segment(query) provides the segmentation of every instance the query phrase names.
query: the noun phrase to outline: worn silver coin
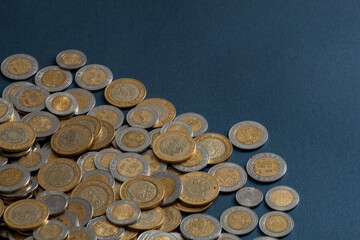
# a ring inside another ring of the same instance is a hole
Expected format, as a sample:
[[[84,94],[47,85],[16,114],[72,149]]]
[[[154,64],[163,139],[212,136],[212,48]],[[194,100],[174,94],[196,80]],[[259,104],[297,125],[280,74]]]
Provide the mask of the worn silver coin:
[[[3,98],[0,98],[0,107],[2,114],[1,112],[0,119],[0,123],[3,123],[10,120],[14,115],[14,108],[10,102]]]
[[[2,193],[0,195],[7,198],[13,198],[11,199],[20,198],[24,198],[30,195],[37,189],[39,185],[38,186],[38,181],[36,177],[32,177],[30,178],[29,187],[25,188],[26,189],[21,189],[21,191],[17,191],[12,193],[6,193],[8,194]]]
[[[27,54],[15,54],[8,57],[4,60],[3,61],[1,65],[1,71],[3,75],[10,79],[15,80],[23,80],[29,78],[35,74],[38,70],[38,64],[37,60],[33,57]]]
[[[240,206],[237,206],[229,208],[223,212],[220,218],[220,221],[222,226],[224,230],[232,234],[239,235],[243,235],[249,233],[255,229],[258,223],[258,218],[255,212],[249,208]],[[239,222],[238,219],[241,217],[247,221],[245,221]],[[232,225],[231,224],[231,223],[236,224],[236,226]]]
[[[161,129],[160,133],[162,134],[168,131],[171,129],[171,131],[176,131],[171,128],[175,128],[177,128],[173,126],[178,126],[183,127],[186,131],[186,133],[192,137],[193,137],[193,133],[192,129],[190,125],[184,122],[180,121],[172,121],[167,123],[161,128]]]
[[[37,111],[28,114],[23,117],[21,121],[25,123],[29,123],[30,121],[34,121],[40,124],[39,128],[34,128],[34,129],[36,133],[36,139],[41,140],[42,140],[52,135],[58,130],[60,126],[60,122],[58,118],[53,114],[48,112],[42,111]],[[42,127],[47,126],[48,126],[50,122],[50,128],[47,129],[49,130],[44,131]],[[37,122],[36,119],[40,119]]]
[[[239,189],[237,193],[236,194],[236,200],[240,205],[251,208],[258,206],[262,201],[263,199],[263,194],[259,189],[252,187],[245,187],[240,189]]]
[[[111,175],[109,171],[98,169],[90,171],[84,173],[83,176],[82,181],[86,181],[87,178],[95,174],[100,175],[98,174],[105,176],[108,182],[109,186],[113,188],[115,184],[115,180],[113,176]]]
[[[186,238],[192,240],[203,240],[216,239],[220,235],[222,228],[220,222],[215,218],[207,214],[193,214],[188,216],[183,219],[180,225],[180,230],[182,235]],[[188,229],[188,224],[193,221],[197,221],[197,225],[206,224],[207,221],[210,221],[214,226],[214,230],[209,234],[205,236],[197,236],[192,234]]]
[[[148,240],[167,239],[165,240],[177,240],[177,238],[173,235],[169,233],[163,232],[159,231],[161,232],[157,232],[150,235],[147,239]]]
[[[109,221],[114,224],[118,226],[126,226],[134,223],[139,219],[141,211],[138,205],[135,203],[131,201],[127,200],[119,200],[109,205],[106,211],[106,216]],[[126,219],[122,218],[118,219],[115,213],[114,215],[114,211],[120,211],[122,210],[121,205],[127,205],[132,207],[133,209],[133,215],[130,217]]]
[[[5,87],[2,93],[2,98],[6,99],[8,102],[12,103],[11,101],[11,97],[15,92],[24,87],[31,86],[36,86],[33,83],[24,81],[19,81],[10,84]]]
[[[152,144],[154,140],[153,137],[155,134],[161,134],[160,131],[161,133],[161,128],[158,128],[151,130],[149,133],[151,139],[151,143],[150,143],[149,147],[152,148]]]
[[[166,198],[164,198],[160,204],[160,206],[165,206],[169,205],[173,203],[177,200],[181,193],[183,189],[183,184],[179,177],[175,174],[171,172],[158,172],[154,174],[153,173],[152,177],[157,178],[159,178],[160,182],[162,181],[161,179],[165,178],[170,179],[171,182],[172,180],[175,186],[175,190],[171,195]],[[165,193],[167,191],[166,187],[165,189]],[[169,180],[167,180],[164,182],[168,182]]]
[[[221,233],[218,239],[219,240],[225,239],[228,240],[228,239],[235,240],[241,240],[240,238],[235,235],[227,233]]]
[[[157,113],[153,108],[146,106],[140,106],[134,108],[129,111],[126,117],[127,122],[130,126],[134,127],[145,128],[149,128],[153,126],[158,122],[159,118],[158,114]],[[143,115],[144,113],[142,112],[146,112],[151,114],[151,118],[149,121],[146,116],[145,118]],[[133,118],[135,113],[138,113],[139,118],[140,119],[136,120]]]
[[[272,211],[265,214],[260,218],[259,225],[260,229],[264,234],[269,236],[272,237],[283,237],[287,235],[293,230],[294,226],[294,222],[292,218],[289,214],[283,212],[277,211]],[[276,231],[270,231],[273,229],[268,229],[267,225],[268,227],[275,224],[276,226]],[[267,223],[269,220],[268,225]]]
[[[84,226],[92,219],[93,213],[93,208],[91,204],[86,200],[82,198],[69,198],[68,201],[68,205],[67,210],[71,211],[73,204],[77,209],[80,204],[83,211],[85,210],[85,214],[83,215],[81,219],[78,219],[79,223],[79,226]]]
[[[113,79],[113,75],[110,69],[102,65],[98,64],[91,64],[85,66],[78,70],[75,76],[75,80],[78,86],[85,89],[92,91],[96,91],[104,88],[108,85],[110,84]]]
[[[48,159],[45,154],[41,149],[35,149],[34,147],[34,151],[33,149],[32,154],[35,154],[40,158],[37,164],[30,166],[25,166],[31,173],[33,173],[37,171],[46,163],[47,163]],[[21,162],[21,158],[19,159],[17,159],[16,162],[17,164],[22,165],[24,166],[24,165],[19,162]],[[26,160],[26,156],[24,156],[25,158],[25,162]]]
[[[89,171],[97,169],[96,168],[93,160],[89,162],[87,160],[85,164],[84,163],[86,159],[90,158],[90,160],[95,158],[95,157],[98,152],[94,151],[90,151],[83,154],[77,159],[77,164],[81,167],[82,171],[82,175],[83,174]],[[83,165],[85,165],[86,163],[86,166]]]
[[[112,149],[108,148],[109,149],[104,149],[100,151],[96,154],[94,159],[94,163],[97,169],[105,170],[106,171],[110,171],[109,169],[111,161],[116,157],[121,155],[122,153],[122,152],[116,149]]]
[[[29,86],[20,89],[13,95],[11,100],[16,109],[22,113],[28,113],[43,110],[46,106],[46,100],[50,94],[48,91],[43,88],[36,86]],[[41,99],[38,98],[40,97]]]
[[[56,56],[56,62],[61,68],[69,70],[79,69],[80,67],[84,66],[87,60],[87,59],[86,55],[82,52],[81,51],[72,49],[68,49],[61,52]]]
[[[226,162],[224,163],[220,163],[215,165],[209,169],[208,173],[213,176],[219,181],[220,187],[220,191],[223,192],[231,192],[236,191],[242,187],[243,186],[244,186],[247,181],[247,174],[245,170],[239,165],[234,163]],[[235,179],[238,178],[238,179],[239,180],[235,181],[230,177],[235,177]],[[223,172],[220,171],[224,168],[227,170]],[[228,173],[229,174],[224,174],[224,172]],[[227,185],[222,185],[222,183],[224,184],[225,183]],[[227,175],[230,174],[231,176]]]
[[[36,200],[38,200],[42,202],[48,206],[50,215],[54,216],[62,214],[65,210],[68,204],[68,198],[66,194],[60,191],[56,190],[50,190],[52,189],[43,191],[38,195],[37,194]]]
[[[154,155],[153,151],[149,149],[141,153],[141,155],[145,157],[148,161],[150,165],[150,175],[151,175],[155,174],[159,172],[163,172],[166,171],[167,167],[167,163],[161,161]]]
[[[114,129],[116,129],[120,127],[123,124],[124,120],[124,115],[122,111],[118,108],[111,105],[102,105],[95,107],[88,112],[87,115],[93,116],[98,118],[99,120],[103,120],[113,124]],[[102,114],[105,113],[108,112],[113,112],[113,115],[117,116],[115,118],[107,119],[107,117],[105,117],[109,114]]]
[[[97,237],[98,240],[113,240],[118,238],[123,234],[124,230],[124,228],[123,227],[119,227],[118,229],[113,235],[109,236],[103,236],[96,233],[93,228],[96,224],[102,221],[106,221],[110,223],[108,224],[111,224],[110,220],[109,222],[106,216],[100,216],[102,217],[97,217],[93,219],[87,224],[87,228],[90,228],[94,232]]]
[[[127,152],[134,152],[138,153],[144,151],[150,145],[151,139],[149,134],[148,131],[142,128],[129,127],[124,129],[118,133],[115,137],[116,139],[116,143],[120,150]],[[134,145],[136,147],[133,147],[126,145],[126,143],[130,143]],[[139,144],[143,142],[141,145]]]
[[[82,226],[80,227],[75,227],[68,230],[68,235],[71,237],[68,239],[79,239],[75,236],[81,236],[79,240],[97,240],[95,233],[90,229],[86,227],[82,227]]]
[[[7,164],[0,167],[0,175],[4,176],[8,176],[13,174],[15,173],[6,174],[6,172],[16,172],[16,174],[19,178],[19,179],[16,184],[12,185],[7,184],[6,179],[2,179],[0,182],[0,192],[5,193],[9,193],[14,192],[22,188],[28,184],[30,180],[30,171],[25,167],[18,164]],[[9,170],[12,169],[14,170]]]
[[[68,233],[68,230],[66,226],[63,222],[55,220],[48,220],[42,225],[38,228],[33,231],[33,236],[35,239],[36,240],[47,240],[50,238],[44,238],[40,233],[42,228],[44,228],[48,225],[54,225],[58,226],[61,230],[55,238],[51,238],[51,240],[63,240],[67,237]],[[51,228],[49,229],[53,229],[55,228]],[[44,230],[47,231],[49,230]]]
[[[78,103],[76,99],[69,93],[62,92],[58,92],[50,95],[46,100],[46,106],[49,111],[57,116],[62,117],[66,117],[70,115],[76,114],[78,110]],[[66,104],[62,103],[65,98],[67,102]]]
[[[87,114],[91,109],[93,109],[96,103],[96,99],[94,95],[94,94],[87,90],[79,88],[72,88],[65,91],[67,93],[69,93],[78,100],[78,110],[77,115]],[[84,103],[88,103],[84,106],[83,105]]]
[[[37,72],[35,76],[35,83],[36,85],[45,89],[50,92],[56,92],[61,91],[65,89],[71,85],[72,81],[72,75],[70,71],[66,71],[62,69],[57,66],[49,66],[44,68]],[[55,81],[60,81],[63,80],[58,86],[56,85]],[[55,74],[51,76],[47,75],[50,74]],[[53,78],[51,79],[45,79],[47,78]]]
[[[268,139],[268,132],[266,128],[264,126],[257,122],[253,121],[243,121],[234,125],[230,130],[228,134],[229,138],[233,145],[241,149],[246,150],[251,150],[259,148],[265,144]],[[237,133],[240,128],[242,132],[243,131],[240,135],[246,138],[247,139],[238,139],[237,137]]]
[[[185,122],[191,126],[193,133],[193,137],[195,137],[199,135],[204,133],[207,129],[208,127],[208,123],[206,119],[201,115],[197,113],[189,112],[187,113],[185,113],[181,114],[174,119],[174,121],[181,121]]]
[[[272,188],[267,192],[265,197],[265,201],[270,208],[277,211],[289,211],[296,207],[298,204],[300,199],[299,195],[293,188],[286,186],[277,186]]]

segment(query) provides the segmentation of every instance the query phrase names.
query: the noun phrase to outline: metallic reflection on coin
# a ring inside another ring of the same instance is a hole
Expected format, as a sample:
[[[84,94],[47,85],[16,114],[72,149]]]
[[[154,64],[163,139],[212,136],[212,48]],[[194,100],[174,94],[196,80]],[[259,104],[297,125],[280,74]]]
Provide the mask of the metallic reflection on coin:
[[[102,89],[109,85],[113,79],[113,75],[110,69],[102,65],[98,64],[91,64],[85,66],[78,70],[75,76],[75,80],[78,86],[79,86],[90,91],[94,91]]]
[[[94,107],[96,103],[96,99],[94,95],[89,91],[84,89],[78,88],[72,88],[65,91],[67,93],[69,93],[77,100],[78,104],[78,110],[77,115],[86,114]]]
[[[11,103],[11,99],[12,97],[19,89],[30,86],[35,86],[33,83],[24,81],[20,81],[9,84],[5,87],[2,93],[2,98],[3,98],[9,102]]]
[[[208,127],[208,123],[206,119],[201,115],[197,113],[196,113],[188,112],[190,113],[185,113],[181,114],[174,119],[176,121],[182,121],[186,123],[191,126],[193,134],[193,137],[195,137],[199,135],[204,133],[207,129]]]
[[[59,53],[56,57],[56,61],[59,66],[64,69],[71,70],[77,69],[85,65],[87,58],[85,54],[79,50],[69,49],[70,50],[65,50]]]
[[[42,201],[44,203],[48,206],[50,215],[55,216],[60,214],[64,212],[68,204],[68,198],[66,194],[57,190],[46,190],[42,192],[36,197],[36,200]]]
[[[241,240],[240,238],[235,235],[227,233],[221,233],[218,239],[219,240]]]
[[[124,230],[124,228],[120,227],[118,227],[107,220],[106,216],[103,216],[92,219],[87,225],[87,228],[89,228],[94,232],[97,237],[98,240],[113,240],[118,238],[123,234]]]
[[[259,148],[265,144],[268,138],[268,132],[264,126],[259,123],[252,121],[245,121],[235,124],[230,130],[228,136],[233,145],[241,149],[246,150],[253,150]]]
[[[157,137],[161,134],[160,131],[161,133],[161,128],[157,128],[152,130],[149,132],[149,133],[151,140],[150,146],[148,147],[152,148],[152,145],[154,141],[156,138]]]
[[[69,93],[62,92],[58,92],[50,95],[46,100],[46,106],[49,111],[59,117],[67,117],[77,113],[78,109],[78,103],[76,99]]]
[[[10,120],[14,115],[14,108],[10,102],[5,99],[1,98],[0,99],[0,123],[2,123]]]
[[[132,201],[126,200],[119,200],[109,205],[106,211],[106,215],[108,220],[112,223],[118,226],[126,226],[132,224],[136,222],[140,216],[141,211],[138,205]]]
[[[283,237],[287,235],[293,230],[294,226],[294,222],[290,215],[287,214],[283,212],[276,211],[272,211],[267,213],[262,216],[259,222],[259,226],[261,231],[266,235],[273,237]]]
[[[165,195],[164,198],[160,204],[160,206],[166,206],[173,203],[177,200],[181,193],[183,189],[183,184],[179,177],[173,173],[171,172],[159,172],[154,174],[153,173],[152,177],[157,178],[164,186],[165,191]]]
[[[21,113],[28,113],[43,110],[46,106],[46,100],[50,94],[48,91],[43,88],[36,86],[28,86],[30,87],[25,87],[20,89],[12,96],[11,100],[17,110]]]
[[[10,193],[18,190],[25,186],[29,183],[30,179],[30,174],[29,170],[25,167],[17,164],[7,164],[0,167],[0,192],[5,193]]]
[[[148,131],[142,128],[131,127],[127,128],[126,128],[119,132],[116,136],[116,143],[120,150],[128,152],[141,152],[145,150],[150,144],[151,140]]]
[[[300,200],[299,195],[293,188],[286,186],[277,186],[272,188],[266,193],[265,200],[268,206],[273,209],[277,211],[289,211],[296,207],[298,205],[299,201]]]
[[[184,235],[187,239],[196,240],[203,240],[216,239],[220,234],[222,229],[219,221],[215,218],[207,214],[193,214],[184,218],[180,225],[180,230],[183,236]],[[201,227],[198,226],[203,226]]]
[[[2,62],[1,67],[1,72],[8,78],[14,80],[23,80],[29,78],[35,74],[38,70],[38,64],[37,60],[33,57],[27,54],[15,54],[8,57]]]
[[[160,239],[173,240],[177,240],[176,237],[171,234],[164,232],[157,232],[152,234],[146,239],[149,240],[156,240]]]
[[[209,161],[210,157],[206,149],[200,145],[196,143],[196,150],[194,154],[187,160],[181,163],[172,165],[174,168],[182,172],[189,172],[198,171],[206,167]]]
[[[72,212],[68,210],[66,210],[60,215],[58,215],[51,218],[50,220],[57,220],[62,222],[66,225],[67,229],[70,229],[74,227],[78,227],[79,226],[79,222],[77,216]]]
[[[71,72],[63,70],[57,66],[49,66],[42,69],[36,74],[35,79],[35,83],[36,85],[45,89],[50,92],[56,92],[61,91],[69,87],[72,82],[72,76]]]
[[[124,115],[122,111],[118,108],[115,107],[111,105],[102,105],[95,107],[88,112],[87,115],[93,116],[99,119],[99,120],[103,120],[108,122],[112,124],[114,128],[115,129],[119,128],[122,124],[124,120]]]
[[[136,107],[130,110],[127,115],[126,119],[129,125],[133,127],[145,128],[149,128],[153,126],[158,122],[159,118],[158,114],[157,113],[153,108],[145,106],[140,106],[142,107]]]
[[[68,233],[69,240],[78,240],[76,239],[83,240],[95,240],[97,239],[95,233],[90,229],[86,227],[74,227],[69,230]]]
[[[239,206],[229,208],[223,212],[220,218],[220,220],[221,224],[225,231],[226,231],[232,234],[239,235],[243,235],[249,233],[255,229],[258,223],[258,218],[255,212],[248,208]]]
[[[53,220],[49,220],[39,228],[33,231],[33,237],[37,240],[49,240],[47,239],[56,240],[62,240],[66,238],[68,234],[68,232],[65,224],[60,221]]]
[[[77,217],[79,222],[79,226],[84,226],[92,219],[93,213],[93,208],[91,204],[86,200],[82,198],[70,198],[68,199],[68,203],[67,210],[68,210],[74,213]]]
[[[166,123],[161,129],[161,134],[162,134],[168,131],[177,131],[185,133],[192,137],[193,137],[193,133],[192,129],[190,125],[184,122],[180,121],[173,121]]]
[[[122,154],[122,152],[116,149],[112,149],[108,148],[109,149],[104,149],[100,151],[96,154],[94,159],[94,163],[97,169],[106,170],[104,171],[109,171],[111,161]]]
[[[92,170],[84,173],[82,181],[90,180],[93,181],[102,181],[108,184],[109,184],[109,186],[113,188],[115,184],[115,180],[113,176],[109,173],[109,171],[98,169],[94,170]]]
[[[33,128],[36,133],[36,138],[40,140],[44,140],[45,138],[50,136],[56,132],[59,128],[60,127],[60,123],[57,117],[51,113],[43,111],[38,111],[27,114],[23,117],[21,121],[28,124]]]
[[[252,187],[243,187],[245,188],[241,188],[236,194],[236,200],[240,205],[251,208],[257,206],[261,203],[263,199],[263,195],[261,191],[259,189]]]
[[[223,192],[231,192],[236,191],[242,187],[243,186],[244,186],[247,180],[247,174],[245,170],[239,165],[234,163],[226,162],[228,163],[222,163],[214,165],[213,167],[209,169],[208,173],[213,176],[218,180],[220,187],[220,191]]]

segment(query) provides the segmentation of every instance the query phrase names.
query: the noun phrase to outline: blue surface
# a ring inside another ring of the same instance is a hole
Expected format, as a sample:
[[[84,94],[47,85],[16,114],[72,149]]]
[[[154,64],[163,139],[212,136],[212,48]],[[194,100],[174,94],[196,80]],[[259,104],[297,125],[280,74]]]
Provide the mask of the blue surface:
[[[299,206],[290,212],[295,222],[295,230],[285,239],[358,239],[360,234],[360,186],[359,140],[360,62],[360,1],[303,1],[146,1],[3,1],[0,6],[0,60],[14,53],[28,53],[38,59],[40,68],[55,64],[55,57],[60,51],[71,48],[83,51],[88,56],[88,63],[98,63],[109,67],[113,72],[114,78],[131,77],[143,82],[148,92],[147,97],[159,97],[167,99],[175,105],[178,114],[191,111],[204,115],[209,123],[209,132],[217,132],[226,135],[233,124],[243,120],[255,120],[266,126],[269,132],[269,140],[263,148],[252,152],[242,152],[236,149],[228,161],[238,163],[244,167],[248,159],[256,153],[268,151],[281,155],[288,164],[287,174],[277,183],[262,185],[251,180],[245,185],[259,187],[264,193],[275,185],[288,185],[297,190],[301,197]],[[223,211],[235,203],[235,194],[221,194],[207,212],[219,218]],[[254,210],[260,217],[269,210],[264,202]],[[258,229],[241,239],[251,239],[262,234]],[[96,93],[98,104],[105,104],[102,91]],[[1,75],[1,90],[10,82]]]

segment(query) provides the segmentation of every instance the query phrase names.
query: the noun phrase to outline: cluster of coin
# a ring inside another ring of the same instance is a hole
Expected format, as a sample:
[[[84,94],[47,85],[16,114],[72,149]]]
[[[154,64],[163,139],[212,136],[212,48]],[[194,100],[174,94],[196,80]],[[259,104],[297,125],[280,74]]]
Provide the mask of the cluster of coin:
[[[186,113],[176,116],[175,107],[169,101],[159,98],[146,99],[146,88],[140,81],[129,78],[121,78],[113,81],[113,74],[107,67],[97,64],[86,65],[86,54],[76,50],[65,50],[56,57],[57,66],[48,66],[39,71],[36,59],[26,54],[15,54],[5,59],[1,66],[2,73],[11,80],[23,80],[35,75],[35,85],[29,82],[18,81],[9,85],[4,89],[0,103],[0,212],[6,226],[10,228],[16,239],[90,239],[115,240],[146,239],[150,240],[207,239],[240,239],[236,236],[250,233],[258,224],[258,217],[250,208],[257,206],[263,199],[263,193],[254,187],[243,187],[247,181],[247,175],[260,182],[272,182],[281,178],[287,170],[285,161],[278,155],[271,153],[261,153],[251,157],[246,166],[247,173],[239,164],[224,162],[231,156],[234,146],[246,150],[258,149],[267,141],[268,133],[264,126],[254,121],[239,122],[230,129],[228,138],[218,133],[205,133],[209,124],[202,115],[195,113]],[[265,214],[259,221],[261,231],[268,236],[279,237],[287,235],[293,228],[293,219],[283,211],[289,211],[299,203],[299,195],[291,187],[279,186],[269,190],[265,198],[267,205],[276,211]],[[197,213],[208,209],[220,192],[231,192],[237,191],[236,200],[241,205],[227,209],[221,216],[220,221],[210,215]],[[90,92],[105,89],[104,94],[108,104],[95,107],[95,96]],[[76,70],[75,81],[79,87],[66,90],[72,82],[72,70]],[[133,107],[126,115],[127,125],[123,125],[125,117],[121,109]],[[195,213],[182,219],[181,212]],[[209,165],[214,165],[206,172],[200,171]],[[256,239],[274,239],[270,237],[260,237]],[[222,229],[229,233],[221,233]],[[175,232],[179,227],[180,233]]]

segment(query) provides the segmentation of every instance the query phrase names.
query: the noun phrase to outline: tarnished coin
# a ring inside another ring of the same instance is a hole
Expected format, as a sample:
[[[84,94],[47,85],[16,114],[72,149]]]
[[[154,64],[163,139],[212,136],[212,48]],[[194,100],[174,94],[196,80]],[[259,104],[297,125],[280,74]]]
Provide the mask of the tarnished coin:
[[[94,91],[102,89],[109,85],[113,79],[113,75],[110,69],[102,65],[98,64],[91,64],[83,67],[77,71],[75,76],[75,80],[78,86],[85,89],[92,91]]]
[[[68,232],[68,236],[69,240],[73,240],[77,239],[82,240],[95,240],[97,239],[95,233],[90,229],[86,227],[73,227],[75,228],[71,228]]]
[[[110,165],[111,161],[122,154],[122,152],[116,149],[112,149],[108,148],[109,149],[104,149],[100,151],[96,154],[94,159],[94,163],[97,169],[105,170],[106,171],[110,171]]]
[[[247,180],[247,174],[245,170],[239,165],[234,163],[226,162],[228,163],[222,163],[214,165],[213,167],[209,169],[208,173],[213,176],[218,180],[220,187],[220,191],[223,192],[231,192],[236,191],[242,187],[243,186],[244,186]]]
[[[194,154],[196,147],[194,140],[187,134],[179,132],[167,132],[162,134],[156,138],[153,144],[153,149],[154,153],[157,157],[163,161],[170,163],[179,163],[184,161],[190,158]]]
[[[133,177],[124,182],[121,186],[120,191],[120,195],[121,199],[125,200],[129,200],[134,202],[143,210],[151,209],[159,205],[161,201],[162,201],[164,197],[165,191],[164,187],[160,181],[155,178],[147,176],[136,176],[138,177]]]
[[[163,184],[165,191],[164,198],[160,204],[160,206],[166,206],[173,203],[177,200],[181,193],[183,189],[183,184],[179,177],[173,173],[171,172],[160,172],[153,174],[152,177],[156,178]]]
[[[2,166],[8,163],[8,158],[0,154],[0,166]]]
[[[273,237],[283,237],[287,235],[293,230],[294,226],[294,222],[291,216],[283,212],[276,211],[272,211],[265,214],[260,218],[259,225],[261,231],[266,235]]]
[[[116,143],[120,150],[130,152],[141,152],[145,150],[150,144],[151,140],[148,131],[142,128],[130,127],[128,127],[119,132],[116,136]]]
[[[95,181],[101,181],[105,183],[109,184],[109,186],[113,188],[115,184],[115,180],[114,178],[108,171],[96,169],[96,170],[89,171],[84,173],[83,176],[83,181],[88,181],[86,180]]]
[[[37,172],[47,161],[48,160],[44,152],[41,150],[39,149],[37,149],[30,152],[26,155],[20,158],[15,162],[25,167],[31,172]]]
[[[246,169],[250,177],[258,181],[263,182],[273,182],[281,178],[285,174],[287,169],[287,165],[283,158],[273,153],[260,153],[255,155],[247,161]]]
[[[80,182],[82,175],[80,166],[76,164],[73,160],[65,158],[58,158],[48,162],[40,168],[38,175],[38,180],[41,187],[47,190],[50,189],[54,189],[59,191],[66,192],[72,189]]]
[[[299,202],[299,195],[293,188],[286,186],[277,186],[272,188],[266,193],[265,200],[268,206],[273,209],[279,211],[289,211],[297,206]]]
[[[26,150],[30,148],[34,144],[36,136],[35,132],[28,124],[20,122],[7,122],[0,125],[0,150],[8,152],[14,152],[14,153]]]
[[[24,198],[31,197],[32,193],[37,189],[38,189],[38,181],[36,177],[30,177],[30,179],[29,183],[22,188],[14,192],[8,193],[1,193],[1,196],[5,202],[6,199],[11,200],[20,198]]]
[[[12,96],[11,100],[16,109],[22,113],[28,113],[43,110],[46,106],[46,100],[50,94],[48,91],[43,88],[36,86],[27,86],[29,87],[24,87],[20,89]]]
[[[207,129],[208,127],[208,123],[206,119],[201,115],[197,113],[196,113],[188,112],[190,113],[185,113],[181,114],[174,119],[176,121],[181,121],[186,123],[191,126],[193,134],[193,137],[195,137],[199,135],[204,133]]]
[[[82,171],[83,174],[90,171],[96,170],[96,165],[95,167],[94,161],[95,157],[98,152],[92,151],[91,152],[87,152],[81,155],[77,160],[77,164],[81,167]]]
[[[147,230],[156,229],[160,227],[163,224],[164,220],[164,213],[161,207],[156,207],[149,210],[142,210],[139,218],[134,224],[127,226],[130,229],[138,231],[143,231]]]
[[[196,150],[195,152],[189,159],[177,164],[173,164],[172,166],[176,169],[182,172],[189,172],[198,171],[202,169],[207,166],[208,163],[210,158],[208,153],[206,149],[200,145],[196,143]]]
[[[192,129],[191,126],[184,122],[180,121],[173,121],[166,123],[161,129],[161,134],[165,133],[166,132],[182,132],[186,134],[187,134],[192,137],[193,135]]]
[[[119,200],[109,205],[109,206],[106,211],[106,216],[109,221],[114,224],[118,226],[126,226],[132,224],[136,222],[140,216],[141,211],[138,205],[135,203],[131,201],[125,200]]]
[[[173,231],[180,225],[182,218],[181,212],[175,207],[172,205],[163,208],[164,214],[164,222],[162,226],[158,229],[164,232],[171,232]]]
[[[5,208],[2,200],[0,198],[0,218],[1,218]]]
[[[64,212],[68,204],[68,198],[66,194],[57,190],[46,190],[42,192],[36,197],[36,200],[38,200],[42,202],[48,206],[49,210],[49,214],[55,216],[60,214]]]
[[[55,240],[62,240],[66,238],[68,234],[68,231],[64,223],[54,220],[49,220],[37,229],[33,231],[33,236],[35,240],[50,240],[48,239]]]
[[[218,239],[219,240],[241,240],[240,238],[235,235],[227,233],[221,233]]]
[[[243,235],[248,233],[254,230],[256,227],[258,223],[258,218],[255,212],[248,208],[240,206],[237,206],[229,208],[223,212],[220,218],[220,221],[222,226],[224,230],[232,234],[239,235]]]
[[[86,115],[81,115],[72,118],[66,121],[63,126],[71,125],[72,124],[76,124],[81,125],[88,128],[92,133],[93,138],[96,139],[100,138],[102,127],[100,120],[92,116]]]
[[[142,106],[140,107],[136,107],[130,110],[127,115],[126,119],[129,125],[133,127],[145,128],[149,128],[155,125],[158,121],[159,117],[156,111],[150,107]]]
[[[16,230],[25,231],[29,231],[37,228],[41,226],[48,218],[49,214],[48,207],[43,203],[37,200],[31,199],[26,199],[17,201],[12,204],[5,210],[3,218],[8,227]]]
[[[5,99],[1,98],[0,99],[0,123],[3,123],[9,121],[14,115],[14,109],[11,103]]]
[[[86,114],[95,106],[96,102],[96,99],[94,95],[89,91],[84,89],[78,88],[72,88],[65,91],[67,93],[69,93],[77,100],[78,104],[78,110],[77,115]]]
[[[161,134],[160,131],[161,133],[161,128],[157,128],[152,130],[149,132],[149,134],[151,138],[150,148],[152,148],[152,145],[156,138]]]
[[[78,104],[76,99],[69,93],[62,92],[58,92],[50,95],[46,100],[46,106],[49,111],[57,116],[62,117],[67,117],[77,113],[78,109]]]
[[[62,214],[55,216],[51,217],[50,220],[56,220],[64,223],[66,226],[68,230],[74,227],[78,227],[79,226],[79,222],[76,215],[72,212],[68,210],[65,210]]]
[[[8,57],[2,62],[1,67],[1,72],[8,78],[14,80],[23,80],[29,78],[35,74],[38,70],[38,64],[37,60],[33,57],[27,54],[15,54]]]
[[[62,69],[57,66],[48,66],[38,71],[35,77],[35,83],[36,85],[45,89],[50,92],[56,92],[61,91],[69,87],[72,82],[72,75],[70,71],[66,71]]]
[[[7,164],[0,167],[0,192],[5,193],[9,193],[14,192],[24,187],[29,183],[30,179],[30,173],[28,169],[23,166],[16,164]]]
[[[256,149],[264,145],[266,142],[268,138],[268,132],[264,126],[257,122],[251,121],[243,121],[234,125],[230,130],[228,136],[233,145],[241,149],[247,150],[251,150]]]
[[[92,219],[87,225],[87,228],[90,228],[95,234],[96,235],[98,240],[113,240],[119,238],[123,233],[124,232],[124,228],[116,226],[109,221],[107,220],[106,216],[103,216]]]
[[[147,239],[148,240],[156,240],[160,239],[169,240],[177,240],[176,237],[171,234],[164,232],[160,232],[162,231],[158,232],[157,232],[150,235]]]
[[[21,121],[28,124],[36,133],[36,137],[38,140],[42,140],[47,137],[51,136],[53,134],[59,129],[60,125],[58,118],[54,115],[48,112],[42,111],[36,111],[38,112],[33,112],[28,114],[23,117]]]
[[[87,115],[93,116],[99,119],[99,120],[103,120],[108,122],[113,125],[113,126],[115,129],[119,128],[122,124],[124,120],[124,116],[123,112],[119,109],[113,106],[109,105],[102,105],[95,107],[88,112]]]
[[[70,49],[69,50],[65,50],[59,53],[56,57],[56,62],[61,68],[71,70],[77,69],[81,67],[86,64],[87,59],[86,55],[82,52],[78,50]]]
[[[186,205],[183,203],[179,201],[176,201],[174,205],[176,208],[182,212],[191,213],[198,213],[204,211],[209,208],[212,204],[214,202],[210,202],[209,204],[201,206],[194,206]]]
[[[219,221],[215,218],[207,214],[193,214],[184,218],[180,225],[180,230],[183,236],[184,235],[187,239],[196,240],[203,240],[216,239],[220,234],[222,229]],[[199,226],[203,226],[204,227],[199,227]]]
[[[68,210],[75,214],[79,222],[79,226],[84,226],[92,219],[93,213],[93,208],[91,204],[86,200],[82,198],[70,198],[68,199],[68,203],[67,210]]]
[[[176,112],[174,105],[167,100],[159,98],[151,98],[143,101],[136,106],[148,106],[152,108],[158,113],[159,119],[159,121],[152,127],[156,128],[164,126],[167,123],[171,121],[175,118]]]
[[[154,154],[152,150],[148,150],[142,153],[142,155],[146,158],[150,165],[150,175],[154,174],[158,172],[164,172],[167,168],[167,164],[159,160]]]
[[[139,81],[135,79],[129,78],[122,78],[115,80],[106,87],[104,94],[105,97],[108,102],[113,105],[122,108],[126,108],[134,106],[138,104],[145,98],[146,94],[146,89],[144,85]]]
[[[251,208],[256,206],[258,205],[262,202],[263,198],[263,194],[262,193],[259,189],[252,187],[243,187],[245,188],[241,188],[236,194],[236,200],[240,205]]]
[[[12,100],[12,97],[19,89],[30,86],[35,86],[33,83],[24,81],[20,81],[9,84],[5,87],[2,93],[2,97],[10,103],[12,103],[11,98]]]
[[[112,124],[102,120],[100,120],[101,124],[101,128],[100,137],[94,140],[92,144],[89,149],[90,150],[100,150],[109,146],[115,137],[115,130]]]

